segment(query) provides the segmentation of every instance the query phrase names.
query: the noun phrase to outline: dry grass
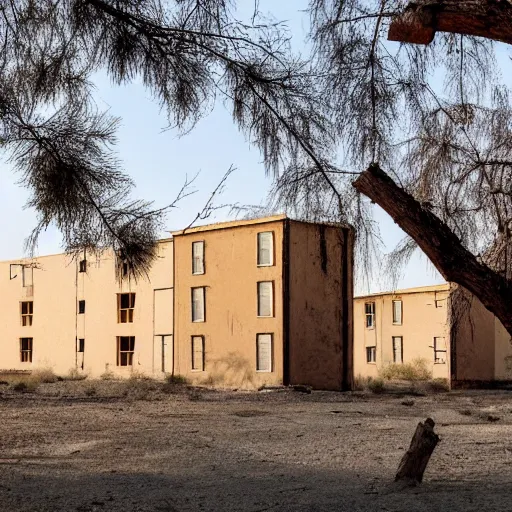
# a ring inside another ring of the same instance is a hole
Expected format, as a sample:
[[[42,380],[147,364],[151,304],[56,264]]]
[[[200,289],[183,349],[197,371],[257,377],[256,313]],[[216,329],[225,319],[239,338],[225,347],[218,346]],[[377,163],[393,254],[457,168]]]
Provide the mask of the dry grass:
[[[379,394],[385,392],[385,384],[383,378],[364,377],[360,375],[354,378],[354,391],[369,391],[373,393]]]
[[[382,379],[389,380],[423,381],[430,380],[432,377],[432,373],[427,360],[421,358],[417,358],[410,363],[396,364],[390,364],[380,370],[379,374]]]
[[[62,376],[62,380],[67,381],[79,381],[87,379],[88,375],[82,372],[80,372],[77,368],[74,368],[70,369],[67,375],[63,377]]]

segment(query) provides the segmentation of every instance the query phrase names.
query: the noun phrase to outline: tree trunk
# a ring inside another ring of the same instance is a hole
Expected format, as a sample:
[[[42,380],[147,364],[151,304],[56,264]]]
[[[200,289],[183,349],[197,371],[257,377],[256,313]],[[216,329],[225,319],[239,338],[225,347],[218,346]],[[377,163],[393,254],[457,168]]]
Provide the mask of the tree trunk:
[[[435,424],[431,418],[427,418],[424,423],[419,423],[417,427],[408,450],[402,458],[394,481],[406,481],[414,483],[422,483],[423,475],[432,454],[439,440],[438,435],[434,433],[433,429]]]
[[[354,187],[386,211],[393,219],[419,246],[446,280],[463,286],[481,301],[483,305],[499,319],[512,337],[512,283],[482,263],[464,247],[459,239],[446,224],[430,211],[422,206],[416,199],[397,185],[377,164],[372,164],[367,171],[363,172],[354,183]]]
[[[444,32],[483,37],[507,43],[512,45],[512,5],[506,0],[446,0],[436,1],[428,0],[417,2],[411,1],[405,9],[402,14],[393,19],[388,32],[388,39],[407,43],[428,44],[432,41],[436,32]]]

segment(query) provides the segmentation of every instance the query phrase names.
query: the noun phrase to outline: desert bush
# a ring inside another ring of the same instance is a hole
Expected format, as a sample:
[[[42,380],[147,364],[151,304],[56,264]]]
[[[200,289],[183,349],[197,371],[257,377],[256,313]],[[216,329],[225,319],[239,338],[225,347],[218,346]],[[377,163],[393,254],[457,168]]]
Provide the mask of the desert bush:
[[[437,378],[428,382],[428,387],[429,391],[436,393],[441,392],[448,392],[450,389],[449,383],[448,379],[441,378]]]
[[[97,389],[95,385],[91,384],[90,384],[84,388],[84,394],[89,397],[96,396],[97,393]]]
[[[42,369],[38,369],[33,371],[29,378],[29,379],[38,383],[53,383],[57,382],[58,378],[57,377],[51,368],[44,368]]]
[[[24,393],[32,393],[36,391],[38,387],[39,382],[29,377],[22,380],[14,381],[12,384],[12,390],[17,392]]]
[[[426,359],[418,358],[411,362],[399,364],[393,363],[386,366],[379,371],[380,377],[386,380],[406,380],[410,381],[427,380],[432,378],[430,366]]]
[[[115,380],[115,376],[113,372],[109,370],[107,370],[102,374],[100,375],[100,379],[103,380],[107,381],[111,380]]]
[[[169,384],[181,384],[185,385],[189,383],[188,379],[185,377],[181,375],[167,375],[165,381]]]
[[[132,381],[150,380],[154,380],[151,377],[147,376],[144,372],[137,370],[133,370],[130,375],[129,380]]]
[[[63,376],[63,380],[68,381],[79,381],[87,379],[87,374],[81,372],[76,368],[71,368],[68,373],[64,378]]]
[[[371,392],[376,394],[380,394],[385,392],[385,387],[384,380],[381,378],[369,378],[368,383],[368,388]]]

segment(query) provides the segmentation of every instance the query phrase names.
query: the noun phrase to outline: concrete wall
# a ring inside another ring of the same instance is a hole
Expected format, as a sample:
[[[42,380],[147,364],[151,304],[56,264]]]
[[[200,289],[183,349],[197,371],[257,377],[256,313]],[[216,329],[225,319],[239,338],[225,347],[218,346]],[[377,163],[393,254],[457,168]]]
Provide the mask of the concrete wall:
[[[351,351],[352,281],[352,238],[350,230],[320,225],[290,221],[289,228],[289,339],[290,384],[307,384],[319,389],[341,390],[343,386],[343,339],[346,338],[345,347],[347,351]],[[346,276],[343,275],[343,261],[347,259]],[[346,318],[343,317],[343,299],[348,303],[345,309]],[[348,379],[351,383],[351,368],[347,368]],[[351,353],[345,359],[351,367]]]
[[[450,378],[449,305],[449,285],[442,285],[401,291],[396,293],[378,294],[356,298],[354,302],[354,376],[373,377],[378,375],[379,369],[393,363],[393,352],[392,337],[397,336],[403,337],[403,362],[408,363],[419,358],[426,360],[431,369],[434,378]],[[444,364],[434,364],[433,337],[445,337],[447,352]],[[375,302],[375,325],[371,328],[366,328],[365,317],[365,306],[367,302]],[[402,300],[402,325],[393,325],[392,303],[394,300]],[[376,346],[376,363],[367,363],[366,347]]]
[[[83,357],[83,371],[94,378],[107,371],[127,377],[133,371],[153,375],[161,375],[161,341],[155,342],[154,331],[155,318],[153,305],[155,289],[168,289],[165,303],[160,305],[159,315],[166,316],[155,320],[172,334],[172,294],[173,278],[172,241],[161,241],[158,248],[158,257],[150,271],[149,280],[143,279],[135,282],[124,279],[121,285],[116,278],[113,254],[107,251],[100,257],[88,256],[87,272],[78,272],[78,262],[65,255],[57,255],[42,257],[32,260],[23,260],[0,263],[0,326],[2,333],[0,341],[0,370],[31,370],[39,368],[52,368],[56,373],[65,374],[78,366],[81,371]],[[134,323],[121,324],[117,322],[117,294],[123,292],[136,292]],[[116,367],[117,336],[136,336],[133,367]],[[22,326],[20,315],[20,301],[34,300],[33,326]],[[21,362],[19,342],[20,337],[33,337],[33,354],[32,363]],[[23,287],[21,266],[12,264],[36,265],[33,271],[33,297],[27,297],[27,288]],[[83,355],[76,352],[76,341],[79,337],[85,339],[85,350]],[[86,300],[85,314],[77,314],[77,304],[78,300]]]
[[[500,380],[512,380],[512,341],[511,337],[498,319],[494,318],[495,342],[495,379]]]
[[[223,386],[253,388],[265,384],[281,384],[283,380],[283,309],[282,305],[283,289],[283,218],[278,216],[277,220],[263,222],[259,220],[191,229],[182,234],[174,232],[175,254],[175,312],[176,318],[175,373],[185,376],[193,382]],[[273,333],[273,372],[265,373],[256,371],[256,333]],[[258,281],[274,281],[274,317],[259,318],[257,314],[257,285]],[[257,233],[271,230],[274,234],[274,266],[257,267]],[[191,291],[192,287],[206,287],[206,318],[204,322],[191,322]],[[205,336],[205,362],[204,371],[192,370],[191,336]],[[192,275],[192,242],[204,241],[205,253],[205,274]]]

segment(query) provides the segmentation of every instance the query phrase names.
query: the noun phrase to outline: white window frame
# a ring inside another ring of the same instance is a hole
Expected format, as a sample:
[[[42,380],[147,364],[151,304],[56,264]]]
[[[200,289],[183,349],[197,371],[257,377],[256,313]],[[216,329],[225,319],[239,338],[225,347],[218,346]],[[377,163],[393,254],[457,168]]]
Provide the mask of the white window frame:
[[[402,325],[403,323],[403,301],[400,299],[395,299],[397,300],[392,300],[392,321],[393,325]],[[399,320],[397,317],[395,307],[396,303],[400,305],[399,312]]]
[[[266,231],[264,232],[259,232],[257,235],[257,267],[269,267],[274,265],[274,231]],[[262,242],[262,237],[267,235],[270,239],[269,256],[269,262],[262,262],[261,256]]]
[[[274,317],[274,281],[261,281],[257,283],[257,316],[260,318],[270,318]],[[261,315],[261,291],[262,285],[270,285],[270,314],[266,315]]]
[[[205,322],[206,318],[206,297],[205,287],[192,287],[191,290],[191,316],[192,322],[197,323]],[[199,297],[202,297],[202,315],[195,317],[196,310],[195,306],[196,300],[195,293],[200,293]]]
[[[191,370],[194,372],[205,372],[205,337],[202,335],[191,335]],[[195,343],[199,343],[201,344],[200,348],[201,358],[201,367],[196,369],[195,365],[195,353],[197,352]]]
[[[258,333],[256,336],[256,372],[261,373],[271,373],[274,371],[274,367],[273,348],[274,344],[273,339],[273,333]],[[269,343],[269,353],[268,368],[262,368],[260,364],[260,344],[263,340]],[[264,336],[267,339],[262,340]]]
[[[369,364],[376,364],[376,354],[377,356],[376,350],[376,346],[367,346],[369,347],[365,347],[366,357],[366,363]],[[368,353],[373,353],[373,360],[369,360],[368,355],[370,354]],[[369,350],[373,350],[372,352],[368,352]]]
[[[364,303],[365,323],[365,328],[368,329],[374,329],[375,327],[375,302],[366,302]],[[371,311],[369,314],[366,309],[367,305],[371,306]],[[368,318],[371,318],[371,325],[368,325]]]
[[[205,274],[205,241],[196,241],[192,243],[192,275],[201,275]],[[202,248],[198,252],[196,256],[196,248]]]
[[[393,358],[393,362],[397,364],[403,364],[403,336],[392,336],[392,342]],[[396,358],[395,341],[398,341],[399,339],[400,345],[400,361],[397,361]]]

